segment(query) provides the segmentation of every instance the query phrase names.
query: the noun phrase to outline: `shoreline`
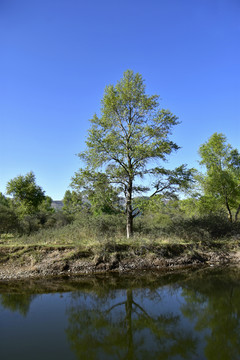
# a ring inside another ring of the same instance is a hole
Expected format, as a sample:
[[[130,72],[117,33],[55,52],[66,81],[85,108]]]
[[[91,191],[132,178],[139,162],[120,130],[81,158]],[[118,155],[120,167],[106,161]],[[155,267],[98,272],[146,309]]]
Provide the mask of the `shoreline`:
[[[181,269],[191,267],[233,265],[237,266],[240,265],[240,248],[231,249],[193,248],[187,245],[173,244],[172,245],[160,246],[153,248],[139,247],[134,250],[130,248],[105,250],[97,254],[90,250],[82,250],[78,247],[67,247],[61,246],[55,247],[47,246],[35,246],[35,245],[6,247],[2,246],[0,249],[0,281],[17,280],[62,276],[91,275],[102,273],[125,273],[133,271],[161,271]]]

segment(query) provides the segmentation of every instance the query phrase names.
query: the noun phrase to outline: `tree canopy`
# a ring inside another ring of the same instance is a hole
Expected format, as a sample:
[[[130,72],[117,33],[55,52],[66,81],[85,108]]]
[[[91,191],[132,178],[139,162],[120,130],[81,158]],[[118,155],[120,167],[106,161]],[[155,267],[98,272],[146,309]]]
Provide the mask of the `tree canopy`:
[[[21,212],[26,214],[30,214],[36,212],[45,199],[44,192],[41,187],[36,184],[35,176],[33,172],[29,172],[24,176],[20,175],[9,181],[6,188],[8,195],[12,195],[15,205],[19,207]]]
[[[233,212],[235,208],[235,219],[236,221],[240,210],[240,155],[237,149],[233,149],[231,145],[227,143],[226,136],[221,133],[215,133],[199,148],[199,153],[201,157],[201,161],[200,163],[206,167],[206,174],[201,178],[202,186],[206,195],[212,196],[225,206],[228,212],[230,221],[233,221]]]

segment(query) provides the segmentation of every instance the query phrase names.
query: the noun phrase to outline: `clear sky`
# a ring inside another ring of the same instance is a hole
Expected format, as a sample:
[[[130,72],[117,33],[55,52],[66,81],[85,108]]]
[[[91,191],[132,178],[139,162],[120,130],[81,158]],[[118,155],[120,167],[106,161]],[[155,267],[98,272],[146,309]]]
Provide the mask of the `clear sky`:
[[[95,112],[99,114],[100,102],[106,85],[115,83],[122,78],[123,72],[128,69],[141,73],[146,82],[146,93],[160,95],[162,107],[170,109],[182,123],[174,128],[173,139],[182,149],[170,157],[168,166],[172,167],[185,163],[192,167],[198,167],[198,147],[215,132],[223,132],[231,144],[239,149],[240,131],[240,0],[88,0],[0,0],[0,191],[4,193],[7,181],[18,175],[34,171],[37,183],[55,200],[61,200],[69,185],[71,177],[81,164],[76,154],[84,149],[90,119]]]

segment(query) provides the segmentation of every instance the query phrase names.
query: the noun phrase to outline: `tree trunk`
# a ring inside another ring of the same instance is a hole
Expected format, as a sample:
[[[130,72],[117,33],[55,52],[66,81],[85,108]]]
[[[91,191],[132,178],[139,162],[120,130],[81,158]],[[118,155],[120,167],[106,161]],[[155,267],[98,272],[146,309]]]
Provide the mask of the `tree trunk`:
[[[125,304],[126,314],[127,335],[127,344],[128,348],[127,357],[129,359],[134,359],[133,346],[133,338],[132,323],[132,319],[133,301],[132,291],[133,290],[129,289],[127,291],[127,300]]]
[[[237,221],[239,212],[240,212],[240,205],[239,205],[235,214],[235,223]]]
[[[133,218],[132,201],[132,180],[130,180],[128,185],[126,197],[126,206],[127,224],[126,228],[127,232],[127,238],[129,239],[133,234]]]
[[[229,215],[229,219],[231,223],[232,221],[232,216],[231,209],[230,209],[227,197],[226,195],[225,200],[226,205]]]
[[[128,238],[132,237],[133,233],[133,218],[131,213],[127,213],[127,238],[130,239]]]

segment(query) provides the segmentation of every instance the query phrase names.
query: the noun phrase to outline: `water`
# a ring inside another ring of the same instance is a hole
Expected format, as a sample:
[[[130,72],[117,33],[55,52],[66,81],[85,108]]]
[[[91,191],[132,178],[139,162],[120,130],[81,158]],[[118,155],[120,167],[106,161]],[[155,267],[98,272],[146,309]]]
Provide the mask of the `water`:
[[[27,359],[88,359],[192,359],[240,359],[240,271],[236,269],[202,269],[172,274],[149,273],[130,275],[108,275],[61,279],[39,280],[35,281],[0,283],[0,360]]]

